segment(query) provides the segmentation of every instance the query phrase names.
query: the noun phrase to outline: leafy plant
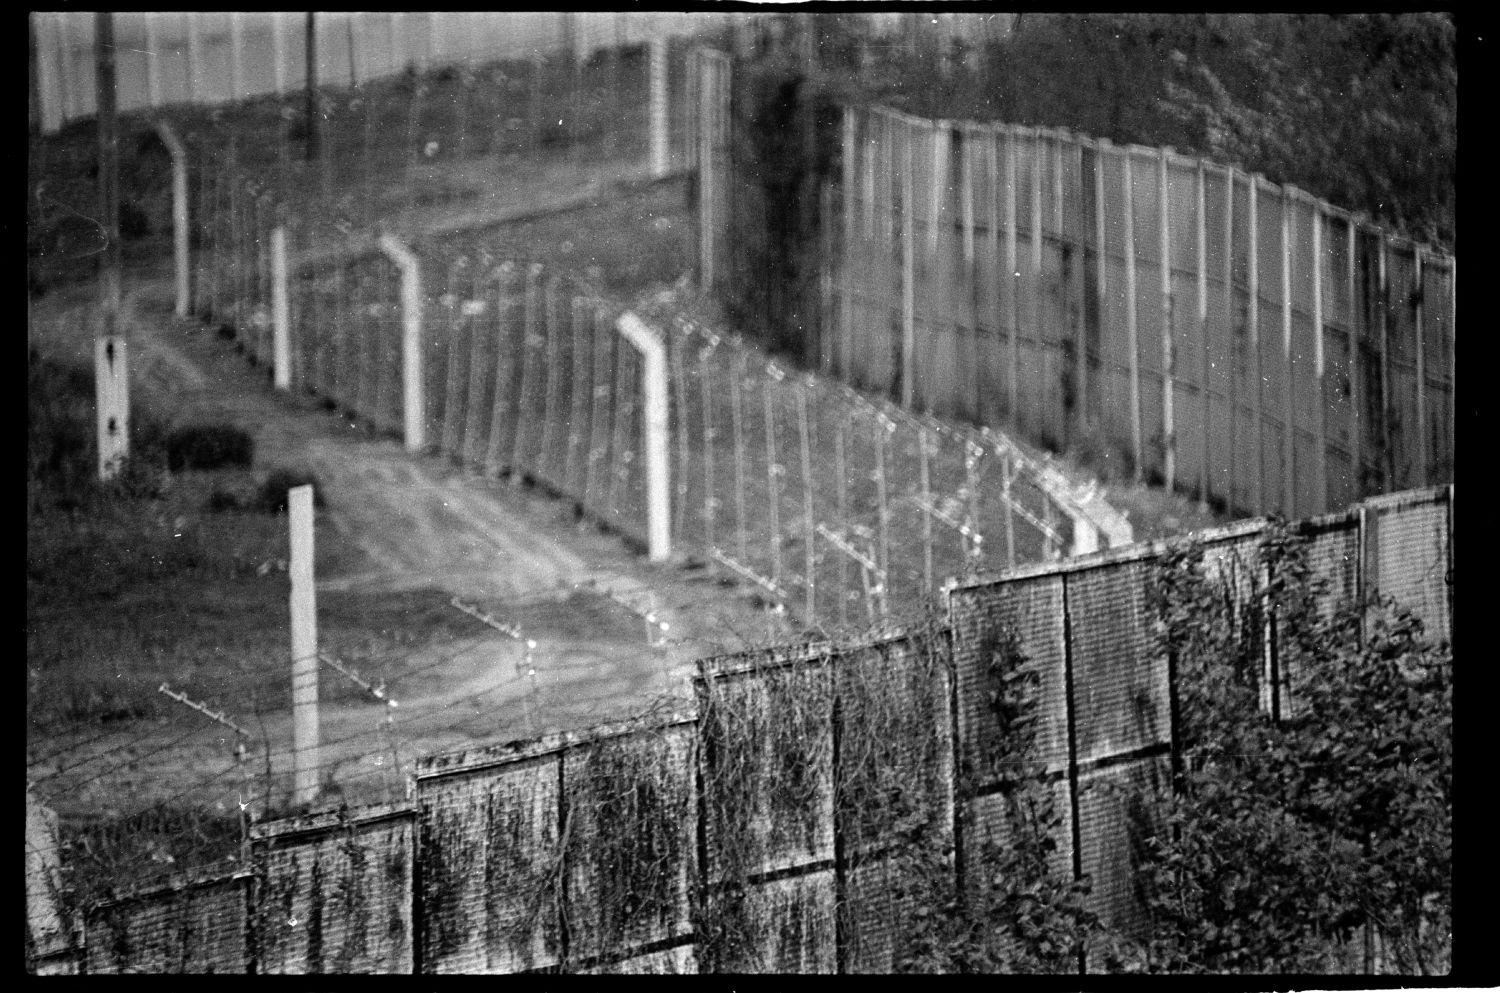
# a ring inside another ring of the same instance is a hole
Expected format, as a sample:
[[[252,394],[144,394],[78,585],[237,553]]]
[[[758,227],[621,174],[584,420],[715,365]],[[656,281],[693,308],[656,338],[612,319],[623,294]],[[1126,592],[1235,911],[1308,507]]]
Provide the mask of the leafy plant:
[[[1203,549],[1187,545],[1169,551],[1159,563],[1152,599],[1158,649],[1174,660],[1178,674],[1181,761],[1175,794],[1160,799],[1163,829],[1146,839],[1142,882],[1153,933],[1140,952],[1151,971],[1186,972],[1352,971],[1351,946],[1364,927],[1380,937],[1396,972],[1423,975],[1445,970],[1450,956],[1451,882],[1451,647],[1425,638],[1420,621],[1388,602],[1338,604],[1310,568],[1305,540],[1286,528],[1274,528],[1261,540],[1251,572],[1259,580],[1236,591],[1203,570]],[[1286,674],[1272,695],[1267,670]]]
[[[908,949],[900,964],[904,971],[982,973],[1076,973],[1083,947],[1101,929],[1098,917],[1087,907],[1088,879],[1075,880],[1069,870],[1059,865],[1060,841],[1066,829],[1055,786],[1038,747],[1040,672],[1023,653],[1016,630],[1005,627],[990,645],[987,671],[989,711],[997,729],[987,757],[990,770],[998,776],[1003,813],[998,831],[984,843],[965,874],[975,882],[968,893],[943,894],[940,886],[929,884],[915,897],[919,908],[911,925]],[[930,879],[943,868],[928,857],[925,875]]]

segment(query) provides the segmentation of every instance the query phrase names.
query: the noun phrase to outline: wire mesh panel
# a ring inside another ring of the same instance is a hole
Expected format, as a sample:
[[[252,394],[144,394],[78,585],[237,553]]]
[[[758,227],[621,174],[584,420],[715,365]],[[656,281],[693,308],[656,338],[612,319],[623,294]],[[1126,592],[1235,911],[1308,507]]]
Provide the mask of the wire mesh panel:
[[[953,777],[948,678],[936,655],[941,643],[904,638],[845,653],[837,660],[835,677],[838,699],[837,831],[841,840],[841,969],[854,972],[892,972],[905,926],[916,906],[914,887],[923,881],[914,864],[952,846]]]
[[[415,824],[409,808],[355,811],[349,819],[326,815],[276,822],[258,833],[255,853],[265,878],[255,893],[258,929],[258,970],[264,973],[410,973],[412,969],[412,885]]]
[[[821,660],[798,661],[732,675],[717,670],[729,660],[704,660],[700,692],[703,776],[709,884],[797,867],[833,858],[832,674]]]
[[[961,759],[977,790],[993,785],[1005,756],[997,753],[1002,735],[997,715],[991,711],[991,696],[1012,670],[1025,666],[1037,674],[1036,697],[1038,712],[1036,743],[1038,760],[1054,771],[1066,768],[1069,755],[1065,671],[1063,580],[1059,575],[999,581],[991,585],[960,587],[949,594],[957,700],[957,721]]]
[[[187,883],[94,908],[85,914],[86,974],[244,973],[249,969],[247,891],[248,875]]]
[[[1072,663],[1072,690],[1078,762],[1094,761],[1171,741],[1167,660],[1152,657],[1145,611],[1145,582],[1149,563],[1128,561],[1070,573],[1066,577]]]
[[[639,948],[692,934],[691,894],[698,878],[695,734],[693,725],[680,726],[602,739],[565,753],[563,764],[567,834],[565,923],[569,937],[568,957],[576,962],[599,958],[628,961]]]
[[[1366,590],[1390,597],[1422,620],[1427,636],[1438,641],[1452,636],[1452,558],[1450,540],[1451,510],[1446,489],[1367,500],[1365,522]]]
[[[1165,756],[1156,756],[1080,773],[1078,807],[1079,862],[1083,875],[1092,882],[1087,902],[1105,926],[1135,937],[1144,937],[1150,925],[1137,880],[1147,841],[1158,827],[1153,810],[1154,802],[1170,789],[1170,760]],[[1090,971],[1100,971],[1097,963],[1090,963]]]
[[[555,872],[561,852],[558,756],[543,755],[497,766],[441,775],[441,758],[419,766],[416,805],[419,819],[418,856],[422,866],[416,898],[421,923],[417,937],[424,972],[515,972],[559,963],[561,931]]]

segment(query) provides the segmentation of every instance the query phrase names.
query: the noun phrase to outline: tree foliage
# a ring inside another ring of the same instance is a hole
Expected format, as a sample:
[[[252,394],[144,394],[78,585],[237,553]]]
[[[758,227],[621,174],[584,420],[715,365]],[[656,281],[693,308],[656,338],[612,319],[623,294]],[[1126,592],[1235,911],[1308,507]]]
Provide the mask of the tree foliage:
[[[1147,969],[1170,972],[1339,972],[1360,970],[1358,936],[1367,927],[1383,947],[1386,967],[1407,975],[1446,971],[1450,956],[1452,783],[1452,656],[1450,646],[1426,638],[1419,620],[1391,603],[1334,603],[1308,565],[1305,541],[1279,528],[1262,540],[1258,556],[1267,581],[1238,596],[1204,572],[1202,549],[1185,545],[1161,559],[1153,600],[1158,650],[1175,660],[1179,690],[1179,742],[1183,761],[1173,795],[1161,799],[1163,829],[1148,840],[1141,878],[1153,934],[1142,950]],[[1276,689],[1278,718],[1264,707],[1268,652],[1286,679]]]

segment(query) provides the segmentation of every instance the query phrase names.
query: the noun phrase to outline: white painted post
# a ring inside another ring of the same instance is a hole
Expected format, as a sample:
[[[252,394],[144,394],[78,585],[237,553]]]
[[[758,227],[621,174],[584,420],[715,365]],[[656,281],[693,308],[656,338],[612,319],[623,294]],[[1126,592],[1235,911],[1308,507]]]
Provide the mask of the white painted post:
[[[279,390],[288,391],[291,387],[291,359],[287,248],[286,228],[279,225],[272,230],[271,243],[273,347],[274,387]]]
[[[1157,207],[1159,226],[1159,272],[1163,327],[1162,342],[1163,408],[1163,464],[1164,486],[1169,493],[1175,488],[1177,447],[1174,396],[1175,352],[1173,325],[1173,304],[1169,204],[1169,149],[1161,148],[1158,162],[1158,190]]]
[[[623,337],[640,352],[643,362],[645,421],[644,425],[647,481],[649,560],[666,561],[671,555],[670,521],[669,412],[667,378],[667,360],[664,341],[632,313],[627,312],[619,318],[616,327]]]
[[[188,316],[190,294],[189,279],[190,252],[189,243],[188,170],[186,149],[166,121],[158,121],[155,128],[171,154],[173,167],[173,210],[174,254],[176,270],[176,301],[175,312],[178,317]]]
[[[395,263],[402,273],[401,289],[403,322],[402,356],[403,360],[403,407],[405,447],[408,452],[418,452],[425,447],[425,410],[423,386],[421,337],[421,311],[422,299],[418,258],[403,244],[390,234],[381,234],[379,241],[380,249]]]
[[[657,37],[650,42],[649,78],[650,92],[650,143],[652,176],[658,178],[665,176],[669,168],[667,69],[668,59],[667,38]]]
[[[313,485],[301,485],[288,489],[290,536],[290,604],[293,675],[294,735],[294,803],[309,803],[316,799],[318,788],[319,755],[318,670],[315,594],[313,513],[314,491]]]
[[[110,480],[117,474],[129,452],[129,423],[128,372],[126,339],[119,335],[104,335],[95,339],[96,417],[99,479]]]

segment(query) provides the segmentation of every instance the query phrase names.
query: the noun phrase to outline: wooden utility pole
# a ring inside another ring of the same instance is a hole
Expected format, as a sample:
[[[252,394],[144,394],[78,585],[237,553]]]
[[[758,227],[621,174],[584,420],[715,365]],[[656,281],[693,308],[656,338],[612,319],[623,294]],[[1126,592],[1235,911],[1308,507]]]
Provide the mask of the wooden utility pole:
[[[287,493],[290,529],[290,602],[293,682],[294,796],[297,804],[312,803],[316,798],[319,786],[319,755],[318,668],[314,564],[314,489],[311,484],[289,488]]]
[[[308,11],[305,18],[305,54],[306,72],[305,95],[305,110],[307,121],[306,159],[310,161],[317,159],[319,154],[319,135],[320,131],[317,108],[317,58],[315,12]]]
[[[126,344],[118,326],[121,295],[121,257],[119,227],[118,135],[116,114],[115,59],[112,13],[106,11],[95,14],[96,102],[99,153],[98,164],[98,217],[106,242],[99,258],[99,286],[102,323],[95,343],[97,452],[100,479],[110,479],[117,473],[129,451],[128,415],[129,407]]]

